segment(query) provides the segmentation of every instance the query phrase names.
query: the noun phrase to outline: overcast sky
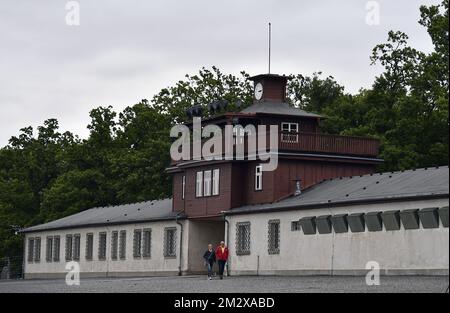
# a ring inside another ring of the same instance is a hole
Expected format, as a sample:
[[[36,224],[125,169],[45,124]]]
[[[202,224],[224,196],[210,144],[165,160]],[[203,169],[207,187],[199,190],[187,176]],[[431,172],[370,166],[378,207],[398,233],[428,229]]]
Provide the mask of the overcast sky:
[[[66,0],[0,0],[0,146],[4,146],[12,135],[17,135],[21,127],[41,125],[46,118],[58,118],[62,130],[69,130],[85,138],[88,133],[86,126],[89,122],[88,113],[93,107],[111,105],[118,111],[145,98],[149,99],[162,88],[172,85],[187,73],[193,74],[202,67],[218,66],[223,72],[238,74],[242,69],[253,75],[267,72],[267,23],[272,21],[272,73],[309,75],[317,70],[332,75],[352,93],[356,92],[362,87],[370,87],[380,68],[370,66],[369,56],[374,45],[385,41],[389,30],[401,30],[409,34],[411,45],[423,51],[430,51],[431,43],[425,29],[418,24],[420,5],[439,3],[431,0],[380,0],[380,25],[370,26],[366,23],[366,0],[323,0],[319,1],[289,0],[225,0],[154,0],[150,1],[80,0],[80,26],[68,26],[66,22]]]

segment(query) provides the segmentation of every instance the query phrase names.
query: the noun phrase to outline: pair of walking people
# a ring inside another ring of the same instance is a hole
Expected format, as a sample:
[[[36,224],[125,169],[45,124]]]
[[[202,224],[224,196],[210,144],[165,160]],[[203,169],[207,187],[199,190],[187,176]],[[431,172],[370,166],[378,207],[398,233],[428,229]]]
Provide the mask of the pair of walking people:
[[[217,261],[219,268],[219,275],[220,279],[223,279],[224,270],[227,262],[229,253],[228,249],[225,245],[225,241],[221,241],[219,246],[214,250],[212,244],[208,244],[208,248],[203,257],[208,271],[208,279],[210,280],[212,279],[214,263]]]

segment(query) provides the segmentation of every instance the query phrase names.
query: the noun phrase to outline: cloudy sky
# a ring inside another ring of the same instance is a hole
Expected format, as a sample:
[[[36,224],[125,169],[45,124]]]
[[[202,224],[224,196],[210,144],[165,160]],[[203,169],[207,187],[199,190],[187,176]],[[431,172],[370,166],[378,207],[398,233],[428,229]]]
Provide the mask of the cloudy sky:
[[[188,73],[194,73],[201,67],[217,66],[224,72],[237,74],[242,70],[255,74],[267,72],[267,23],[272,22],[272,72],[283,74],[300,73],[308,75],[316,71],[332,75],[351,92],[357,92],[360,87],[369,87],[380,69],[370,65],[369,56],[372,48],[377,44],[385,41],[389,30],[401,30],[407,33],[413,46],[424,51],[431,50],[431,43],[424,28],[417,24],[420,5],[438,3],[431,0],[378,0],[380,12],[379,25],[367,25],[367,0],[322,0],[318,1],[292,0],[181,0],[125,0],[78,0],[80,11],[80,26],[68,26],[65,16],[74,12],[66,9],[67,0],[0,0],[0,146],[4,146],[12,135],[17,135],[21,127],[41,125],[46,118],[58,118],[62,130],[69,130],[85,138],[88,133],[86,126],[89,122],[88,112],[97,105],[112,105],[117,111],[144,98],[149,99],[162,88],[171,85]]]

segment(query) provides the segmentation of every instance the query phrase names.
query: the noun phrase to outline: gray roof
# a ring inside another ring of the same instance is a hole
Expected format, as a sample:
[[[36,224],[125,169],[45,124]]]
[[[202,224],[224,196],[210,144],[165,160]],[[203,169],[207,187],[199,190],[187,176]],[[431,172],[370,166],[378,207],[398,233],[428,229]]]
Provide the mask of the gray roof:
[[[346,177],[326,180],[306,190],[300,196],[292,196],[276,203],[244,206],[233,209],[226,214],[236,214],[249,213],[258,211],[277,210],[331,206],[378,201],[382,202],[423,197],[448,197],[449,193],[449,167],[443,167],[374,174],[354,177]]]
[[[176,213],[172,211],[172,199],[160,200],[105,207],[100,207],[94,208],[44,224],[31,227],[25,229],[21,232],[29,232],[46,230],[70,228],[95,226],[120,224],[140,222],[173,219],[176,217]]]
[[[241,113],[259,113],[279,115],[287,115],[299,117],[310,117],[321,118],[321,116],[316,114],[307,112],[303,110],[291,106],[285,102],[265,101],[257,102],[242,110]]]

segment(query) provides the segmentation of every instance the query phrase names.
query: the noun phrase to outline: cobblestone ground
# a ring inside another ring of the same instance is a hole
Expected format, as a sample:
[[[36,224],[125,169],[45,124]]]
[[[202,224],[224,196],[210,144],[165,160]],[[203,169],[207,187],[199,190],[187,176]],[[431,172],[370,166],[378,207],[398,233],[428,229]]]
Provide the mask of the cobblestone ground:
[[[227,277],[223,280],[217,280],[207,281],[204,276],[186,276],[184,277],[120,278],[100,279],[82,279],[80,286],[67,286],[64,280],[22,280],[0,281],[0,293],[68,293],[85,292],[89,293],[102,292],[130,292],[137,293],[141,292],[160,293],[195,292],[232,293],[287,292],[291,293],[314,292],[348,292],[352,293],[367,292],[386,292],[390,293],[401,292],[424,292],[441,293],[447,290],[449,282],[448,277],[408,276],[395,276],[381,277],[379,286],[366,286],[365,277],[328,277],[324,276],[310,277]]]

